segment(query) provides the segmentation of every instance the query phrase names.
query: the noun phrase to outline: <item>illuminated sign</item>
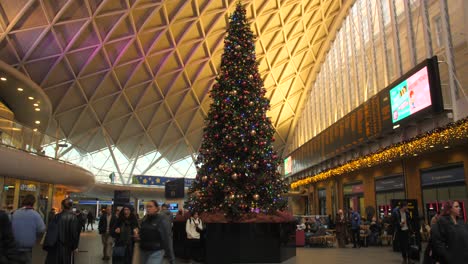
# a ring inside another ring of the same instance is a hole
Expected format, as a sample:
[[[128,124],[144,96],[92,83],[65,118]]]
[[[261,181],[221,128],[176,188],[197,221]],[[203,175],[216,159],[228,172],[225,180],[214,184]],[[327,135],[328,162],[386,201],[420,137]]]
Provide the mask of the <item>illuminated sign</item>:
[[[35,192],[37,190],[36,185],[32,184],[20,184],[20,190],[25,191]]]
[[[423,68],[390,90],[390,95],[392,115],[392,122],[395,123],[432,105],[430,88],[427,67]]]
[[[292,171],[292,157],[290,156],[285,159],[284,160],[284,169],[285,173],[283,174],[287,175],[291,173]]]

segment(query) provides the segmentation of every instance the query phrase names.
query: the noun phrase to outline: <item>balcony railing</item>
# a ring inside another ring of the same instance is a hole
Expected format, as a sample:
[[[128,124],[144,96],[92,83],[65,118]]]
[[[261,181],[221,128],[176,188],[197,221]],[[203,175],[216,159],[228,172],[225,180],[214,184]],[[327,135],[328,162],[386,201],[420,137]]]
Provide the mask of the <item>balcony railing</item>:
[[[50,158],[62,162],[73,164],[88,170],[93,167],[91,156],[83,149],[66,140],[53,137],[45,134],[37,130],[23,125],[15,121],[0,118],[0,145],[9,147],[25,151],[31,154]]]

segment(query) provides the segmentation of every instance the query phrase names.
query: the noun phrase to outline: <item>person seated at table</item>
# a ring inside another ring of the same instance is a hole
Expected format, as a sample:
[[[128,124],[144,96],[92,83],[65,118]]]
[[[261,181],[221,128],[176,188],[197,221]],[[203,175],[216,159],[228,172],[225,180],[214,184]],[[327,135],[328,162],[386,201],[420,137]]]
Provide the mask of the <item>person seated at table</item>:
[[[304,230],[306,229],[305,220],[304,218],[301,218],[299,224],[297,225],[297,229],[296,229],[297,231]]]

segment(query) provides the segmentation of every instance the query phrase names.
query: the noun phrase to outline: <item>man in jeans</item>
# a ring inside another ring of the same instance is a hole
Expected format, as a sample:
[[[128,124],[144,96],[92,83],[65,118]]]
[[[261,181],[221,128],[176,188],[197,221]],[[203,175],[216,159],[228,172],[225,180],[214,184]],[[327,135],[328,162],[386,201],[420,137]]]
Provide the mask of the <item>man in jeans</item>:
[[[358,212],[354,211],[353,208],[349,208],[350,213],[350,217],[353,242],[353,248],[359,247],[360,248],[361,247],[360,242],[360,232],[361,218]]]
[[[22,202],[22,206],[20,209],[16,210],[12,217],[12,226],[13,232],[17,245],[19,251],[23,258],[25,263],[32,264],[32,249],[36,243],[42,236],[45,231],[45,225],[39,213],[35,211],[33,207],[37,199],[32,195],[26,195]]]
[[[110,230],[115,224],[116,218],[112,213],[112,207],[107,205],[105,213],[100,217],[98,228],[99,232],[101,235],[103,247],[103,256],[102,260],[110,260],[110,258],[112,254],[112,246],[113,240],[111,235],[110,234]]]

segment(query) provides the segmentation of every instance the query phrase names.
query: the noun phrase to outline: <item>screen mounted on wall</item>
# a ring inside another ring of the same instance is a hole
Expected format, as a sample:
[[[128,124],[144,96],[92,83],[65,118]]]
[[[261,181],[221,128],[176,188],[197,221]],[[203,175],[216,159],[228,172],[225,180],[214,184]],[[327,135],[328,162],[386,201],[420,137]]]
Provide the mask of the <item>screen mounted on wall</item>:
[[[393,124],[398,124],[400,121],[410,119],[409,117],[417,116],[427,110],[437,112],[441,110],[442,102],[440,87],[440,82],[437,62],[437,57],[434,57],[425,61],[417,66],[399,79],[389,87],[389,94],[391,109],[391,119]]]

